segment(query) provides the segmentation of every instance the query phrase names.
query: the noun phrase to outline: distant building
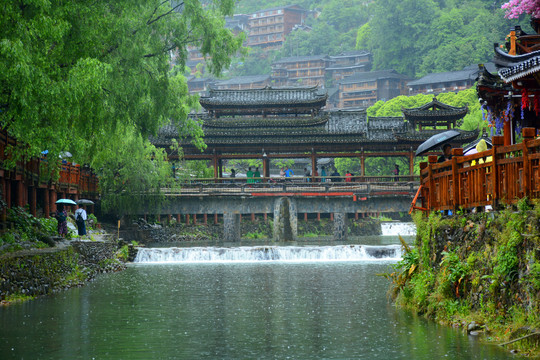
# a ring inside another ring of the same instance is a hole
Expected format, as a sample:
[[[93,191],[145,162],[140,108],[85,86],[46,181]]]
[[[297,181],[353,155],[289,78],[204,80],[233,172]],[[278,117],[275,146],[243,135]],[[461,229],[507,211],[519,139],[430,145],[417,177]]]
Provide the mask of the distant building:
[[[408,95],[429,94],[438,95],[439,93],[450,92],[455,92],[467,89],[473,86],[478,76],[478,65],[473,65],[464,68],[463,70],[429,74],[419,79],[408,82]],[[493,63],[484,64],[488,70],[496,74],[495,66]]]
[[[214,85],[217,90],[233,90],[256,89],[260,89],[270,85],[270,75],[255,75],[253,76],[243,76],[232,78],[227,80],[219,81]]]
[[[276,49],[281,47],[286,37],[296,25],[302,25],[310,12],[297,5],[291,5],[289,6],[277,7],[258,11],[249,15],[249,22],[248,20],[249,32],[247,46],[266,49]]]
[[[366,108],[372,105],[379,100],[388,100],[401,95],[406,95],[406,83],[410,79],[406,76],[398,73],[394,70],[384,70],[372,72],[358,73],[351,76],[346,77],[339,82],[339,108],[361,107]]]
[[[203,95],[207,93],[215,84],[217,82],[216,79],[210,78],[198,78],[194,76],[192,76],[187,79],[187,83],[190,95],[191,94],[196,94]]]
[[[277,61],[272,64],[272,78],[274,86],[313,86],[318,85],[323,86],[325,83],[325,79],[326,69],[330,62],[330,58],[326,55],[315,55],[311,56],[288,57]]]
[[[225,27],[229,29],[235,34],[237,34],[243,31],[247,31],[248,27],[248,24],[250,15],[242,14],[236,14],[232,16],[225,17]]]
[[[350,51],[352,52],[347,52],[334,56],[330,56],[330,64],[326,69],[327,77],[331,78],[334,84],[348,76],[358,72],[366,72],[371,70],[371,54],[366,51]]]

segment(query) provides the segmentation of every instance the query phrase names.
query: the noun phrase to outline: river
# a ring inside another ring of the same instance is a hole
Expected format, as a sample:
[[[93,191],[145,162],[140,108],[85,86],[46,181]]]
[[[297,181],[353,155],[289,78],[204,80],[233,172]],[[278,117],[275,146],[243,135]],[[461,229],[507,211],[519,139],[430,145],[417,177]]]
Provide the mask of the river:
[[[0,308],[0,359],[442,359],[506,359],[510,355],[496,346],[481,344],[478,340],[459,331],[438,325],[396,308],[387,300],[388,280],[376,275],[385,272],[399,259],[400,250],[396,236],[386,229],[387,236],[369,237],[368,244],[342,245],[297,244],[286,246],[268,245],[232,247],[193,247],[178,249],[149,249],[123,272],[103,275],[87,286],[68,290],[48,297]]]

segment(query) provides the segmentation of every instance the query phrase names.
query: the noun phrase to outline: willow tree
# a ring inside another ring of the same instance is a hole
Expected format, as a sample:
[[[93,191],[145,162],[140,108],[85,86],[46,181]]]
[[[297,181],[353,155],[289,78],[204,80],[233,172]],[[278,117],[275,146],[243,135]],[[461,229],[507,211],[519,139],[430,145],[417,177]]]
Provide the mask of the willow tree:
[[[183,72],[171,71],[172,61],[183,69],[187,56],[187,46],[197,46],[208,59],[208,69],[216,75],[230,64],[230,57],[241,49],[242,38],[234,36],[224,25],[224,16],[233,13],[234,0],[186,0],[182,2],[157,0],[103,0],[97,1],[17,0],[2,2],[0,14],[0,125],[22,145],[9,149],[14,160],[37,155],[48,149],[50,159],[55,159],[63,151],[72,152],[74,161],[88,164],[100,174],[102,194],[110,199],[129,193],[135,194],[157,186],[167,175],[163,153],[152,147],[147,138],[171,120],[178,128],[180,134],[192,136],[197,145],[204,147],[201,128],[186,116],[197,104],[197,99],[189,95]],[[126,205],[113,199],[109,204],[119,206]]]

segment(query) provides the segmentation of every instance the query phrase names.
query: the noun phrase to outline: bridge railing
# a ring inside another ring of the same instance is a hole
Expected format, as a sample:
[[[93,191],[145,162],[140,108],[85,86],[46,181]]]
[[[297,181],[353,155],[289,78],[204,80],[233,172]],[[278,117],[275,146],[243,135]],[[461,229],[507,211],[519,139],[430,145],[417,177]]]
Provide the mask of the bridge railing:
[[[310,182],[302,181],[302,178],[292,178],[292,180],[252,183],[247,183],[245,181],[230,181],[233,179],[223,179],[223,182],[211,182],[212,179],[198,179],[204,181],[192,181],[178,184],[178,186],[161,189],[166,194],[197,195],[205,194],[210,195],[234,195],[247,194],[255,196],[259,195],[276,196],[285,194],[306,196],[331,195],[335,196],[360,195],[364,196],[412,194],[416,193],[419,183],[418,181],[400,181],[370,182],[366,181],[336,182]]]
[[[488,206],[496,206],[501,203],[513,204],[523,197],[540,198],[540,180],[539,176],[540,154],[540,139],[533,140],[536,130],[532,128],[523,128],[523,143],[503,147],[503,136],[493,136],[493,149],[471,155],[463,156],[462,149],[453,149],[455,155],[451,160],[438,164],[436,156],[429,156],[429,163],[421,163],[421,180],[422,208],[429,210],[451,210],[477,208]]]

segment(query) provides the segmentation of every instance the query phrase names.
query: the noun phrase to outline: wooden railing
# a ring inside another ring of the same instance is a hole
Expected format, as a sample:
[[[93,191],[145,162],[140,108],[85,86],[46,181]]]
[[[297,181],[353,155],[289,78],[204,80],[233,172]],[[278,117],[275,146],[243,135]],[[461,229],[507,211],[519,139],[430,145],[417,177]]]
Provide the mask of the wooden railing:
[[[424,210],[452,210],[477,208],[482,209],[487,206],[495,208],[501,204],[513,204],[524,197],[535,198],[540,198],[540,175],[539,171],[540,159],[540,139],[534,139],[536,128],[524,128],[522,132],[523,136],[523,143],[503,147],[504,139],[501,135],[492,137],[493,149],[470,155],[463,156],[463,149],[453,149],[453,159],[437,164],[437,156],[429,156],[429,161],[420,164],[420,180],[419,199],[422,205],[418,207],[413,203],[413,207]]]
[[[14,169],[8,169],[3,166],[4,162],[9,159],[10,155],[5,151],[8,146],[13,146],[17,144],[16,140],[7,134],[6,130],[0,130],[0,170],[4,170],[4,177],[14,178],[14,175],[22,175],[23,178],[30,180],[34,183],[43,184],[47,183],[49,178],[46,174],[49,159],[45,156],[39,158],[35,157],[22,161],[18,161]],[[83,168],[79,165],[68,162],[63,162],[60,166],[59,178],[55,184],[61,188],[78,189],[79,193],[96,193],[98,190],[98,181],[96,175],[88,168]]]

